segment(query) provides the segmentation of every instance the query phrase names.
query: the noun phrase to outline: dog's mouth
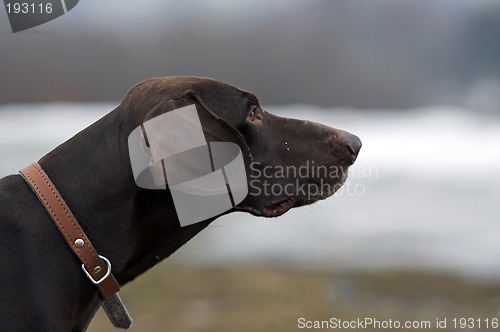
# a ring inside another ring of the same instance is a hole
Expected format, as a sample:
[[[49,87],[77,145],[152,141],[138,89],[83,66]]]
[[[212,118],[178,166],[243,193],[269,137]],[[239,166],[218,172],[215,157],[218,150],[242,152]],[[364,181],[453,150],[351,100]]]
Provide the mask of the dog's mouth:
[[[276,217],[281,215],[285,213],[295,206],[299,203],[297,199],[295,198],[289,198],[267,205],[262,211],[262,215],[266,217]]]
[[[308,188],[318,188],[312,192],[303,192],[299,195],[293,196],[276,197],[269,203],[257,200],[253,202],[251,200],[235,207],[235,211],[249,212],[256,216],[267,217],[269,218],[281,216],[293,208],[313,204],[332,196],[344,183],[347,177],[347,172],[344,172],[342,176],[331,183],[317,183],[307,182],[305,186]]]

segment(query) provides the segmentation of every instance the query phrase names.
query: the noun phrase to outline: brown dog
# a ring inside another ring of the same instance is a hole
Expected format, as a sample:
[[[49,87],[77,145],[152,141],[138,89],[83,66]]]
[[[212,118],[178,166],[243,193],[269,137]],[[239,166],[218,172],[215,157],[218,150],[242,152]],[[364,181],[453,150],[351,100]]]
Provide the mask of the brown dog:
[[[146,121],[166,112],[194,103],[199,113],[206,117],[207,127],[205,133],[207,142],[227,141],[237,144],[243,153],[249,190],[245,199],[227,213],[238,210],[249,212],[257,216],[274,217],[284,213],[293,207],[310,204],[333,194],[345,180],[347,168],[354,162],[362,144],[357,137],[346,132],[315,123],[279,117],[262,109],[256,97],[250,93],[212,79],[193,77],[167,77],[147,80],[132,88],[116,109],[43,157],[39,162],[59,190],[97,250],[112,262],[112,271],[120,285],[124,285],[170,255],[212,222],[213,218],[185,227],[180,226],[169,190],[149,190],[139,188],[134,181],[129,154],[127,140],[131,132]],[[0,179],[0,331],[84,331],[102,302],[98,291],[83,274],[78,260],[68,247],[47,213],[28,186],[18,174]],[[298,168],[308,172],[297,172]]]

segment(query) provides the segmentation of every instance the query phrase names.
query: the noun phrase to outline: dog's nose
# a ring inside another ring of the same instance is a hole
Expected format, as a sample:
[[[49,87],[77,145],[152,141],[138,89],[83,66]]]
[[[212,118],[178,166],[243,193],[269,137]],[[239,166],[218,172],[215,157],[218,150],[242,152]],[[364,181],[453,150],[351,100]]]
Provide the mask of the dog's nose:
[[[362,144],[361,140],[357,136],[344,131],[342,131],[338,136],[349,152],[349,153],[352,158],[351,163],[352,165],[355,161],[361,148]]]

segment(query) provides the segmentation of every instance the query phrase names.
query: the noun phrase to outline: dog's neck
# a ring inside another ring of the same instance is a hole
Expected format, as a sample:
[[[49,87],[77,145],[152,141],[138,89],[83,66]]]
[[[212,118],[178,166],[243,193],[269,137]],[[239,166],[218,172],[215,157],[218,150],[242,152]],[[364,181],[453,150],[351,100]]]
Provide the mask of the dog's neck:
[[[39,163],[57,187],[99,253],[107,257],[112,263],[114,276],[122,286],[132,280],[174,252],[209,224],[213,219],[181,228],[174,210],[166,208],[173,205],[168,191],[143,190],[137,187],[133,179],[127,147],[127,140],[134,124],[126,126],[118,108],[42,158]]]

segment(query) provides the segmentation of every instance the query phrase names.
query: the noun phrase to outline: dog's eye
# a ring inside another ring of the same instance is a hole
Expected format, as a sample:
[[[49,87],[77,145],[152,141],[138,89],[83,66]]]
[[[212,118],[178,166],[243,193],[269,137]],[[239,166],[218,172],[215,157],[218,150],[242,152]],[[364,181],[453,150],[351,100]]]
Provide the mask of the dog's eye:
[[[247,115],[247,121],[248,121],[255,125],[260,125],[262,124],[263,116],[263,111],[257,106],[252,106],[250,110]]]
[[[249,112],[247,116],[247,120],[253,122],[257,119],[257,117],[255,113],[255,109],[257,108],[253,107],[251,111]]]

